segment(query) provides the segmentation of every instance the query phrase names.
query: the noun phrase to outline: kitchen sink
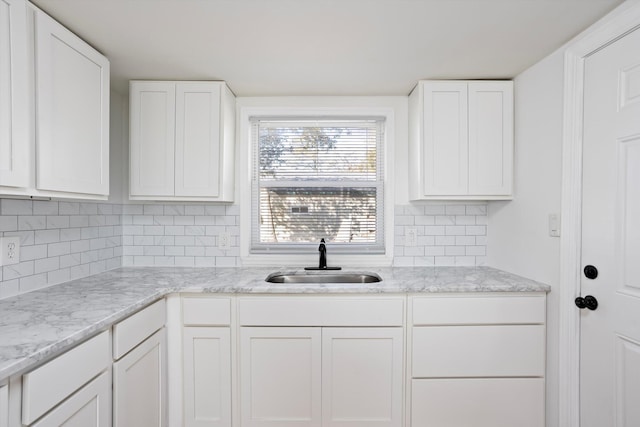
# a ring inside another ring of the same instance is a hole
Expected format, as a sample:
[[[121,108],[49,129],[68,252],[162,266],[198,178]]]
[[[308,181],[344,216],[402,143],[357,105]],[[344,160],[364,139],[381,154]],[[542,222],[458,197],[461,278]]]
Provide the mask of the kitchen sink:
[[[374,283],[382,281],[381,277],[374,273],[323,273],[319,272],[309,273],[287,273],[277,272],[269,275],[264,281],[272,283],[325,284],[329,283],[344,284],[353,284]]]

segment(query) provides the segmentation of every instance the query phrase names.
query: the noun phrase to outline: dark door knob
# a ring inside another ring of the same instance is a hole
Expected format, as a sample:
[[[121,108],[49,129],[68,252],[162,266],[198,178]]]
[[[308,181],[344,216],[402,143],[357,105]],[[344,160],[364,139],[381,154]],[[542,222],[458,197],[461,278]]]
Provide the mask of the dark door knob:
[[[598,302],[596,298],[590,295],[588,295],[583,298],[584,297],[578,297],[575,299],[575,303],[578,308],[583,309],[596,310],[598,306]]]
[[[585,275],[588,279],[596,279],[598,275],[598,270],[595,266],[591,265],[586,265],[583,270]]]

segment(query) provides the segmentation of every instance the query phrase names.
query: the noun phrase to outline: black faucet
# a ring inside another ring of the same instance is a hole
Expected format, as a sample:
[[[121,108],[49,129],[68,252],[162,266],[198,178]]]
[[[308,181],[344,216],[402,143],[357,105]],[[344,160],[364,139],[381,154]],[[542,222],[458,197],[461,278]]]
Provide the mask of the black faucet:
[[[305,267],[305,270],[341,270],[341,267],[327,267],[326,249],[325,240],[326,239],[322,238],[318,249],[319,253],[319,267]]]
[[[319,269],[325,269],[327,268],[326,255],[326,249],[325,242],[324,238],[322,238],[319,247]]]

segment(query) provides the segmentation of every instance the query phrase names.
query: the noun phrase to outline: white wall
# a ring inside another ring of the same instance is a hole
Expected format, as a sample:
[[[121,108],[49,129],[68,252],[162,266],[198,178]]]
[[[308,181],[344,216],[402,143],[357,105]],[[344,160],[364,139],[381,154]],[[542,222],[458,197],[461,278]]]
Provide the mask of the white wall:
[[[548,235],[548,214],[560,214],[561,194],[561,173],[563,94],[563,53],[561,49],[544,59],[515,78],[515,200],[508,202],[490,202],[488,208],[489,225],[488,252],[488,265],[548,284],[553,288],[548,296],[547,365],[547,427],[558,427],[558,351],[559,315],[560,239]]]
[[[128,149],[128,97],[111,90],[110,103],[110,190],[109,203],[122,203],[128,200],[128,157],[127,153]]]

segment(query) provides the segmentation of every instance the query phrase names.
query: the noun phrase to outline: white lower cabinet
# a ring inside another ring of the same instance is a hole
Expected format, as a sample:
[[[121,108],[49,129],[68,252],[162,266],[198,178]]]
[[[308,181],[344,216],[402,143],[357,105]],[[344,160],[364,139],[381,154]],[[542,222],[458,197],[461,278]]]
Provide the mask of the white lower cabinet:
[[[107,427],[111,426],[111,384],[108,372],[104,372],[78,391],[38,421],[31,426],[35,427]]]
[[[398,298],[305,296],[301,297],[246,298],[239,301],[240,337],[240,365],[241,427],[402,427],[403,355],[403,337],[404,299]]]
[[[138,426],[143,427],[158,427],[166,425],[165,414],[165,346],[165,330],[162,328],[122,358],[113,364],[113,379],[114,397],[113,401],[114,427]]]
[[[113,397],[113,427],[163,427],[167,426],[166,407],[166,332],[164,326],[166,322],[166,304],[164,298],[116,324],[113,328]]]
[[[490,295],[441,294],[437,296],[418,296],[410,298],[411,313],[410,320],[411,352],[409,374],[411,396],[409,400],[410,425],[414,427],[432,426],[443,427],[545,427],[545,294],[532,294],[527,296],[510,294]]]
[[[321,328],[271,327],[248,327],[241,329],[241,380],[241,419],[243,427],[321,427]]]
[[[184,427],[231,427],[231,356],[230,331],[228,327],[183,327],[184,383]]]
[[[330,427],[354,427],[401,426],[403,371],[403,328],[322,328],[322,425]]]
[[[227,297],[214,297],[203,295],[186,295],[182,297],[181,318],[182,344],[182,386],[181,427],[232,427],[232,373],[234,364],[232,362],[232,340],[231,321],[232,299]]]
[[[0,388],[0,427],[8,427],[9,408],[8,385],[2,385]]]
[[[412,379],[412,406],[411,425],[415,427],[435,426],[440,427],[541,427],[545,424],[544,399],[544,378],[473,378],[459,379],[444,378],[442,379]]]
[[[109,332],[106,331],[22,376],[22,425],[43,427],[48,426],[93,426],[106,427],[111,425],[111,379],[109,373],[110,359]]]

